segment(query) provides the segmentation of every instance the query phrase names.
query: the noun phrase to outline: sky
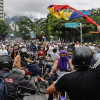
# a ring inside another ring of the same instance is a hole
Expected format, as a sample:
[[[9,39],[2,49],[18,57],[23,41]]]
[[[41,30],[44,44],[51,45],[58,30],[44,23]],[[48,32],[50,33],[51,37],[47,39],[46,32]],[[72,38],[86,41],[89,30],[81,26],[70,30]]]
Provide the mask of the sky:
[[[17,15],[26,16],[32,16],[39,19],[42,18],[46,18],[48,13],[49,13],[49,10],[47,8],[48,6],[53,4],[58,5],[69,5],[78,10],[88,10],[93,8],[97,9],[95,8],[100,8],[100,0],[4,0],[4,12],[8,15],[6,16],[12,17]]]

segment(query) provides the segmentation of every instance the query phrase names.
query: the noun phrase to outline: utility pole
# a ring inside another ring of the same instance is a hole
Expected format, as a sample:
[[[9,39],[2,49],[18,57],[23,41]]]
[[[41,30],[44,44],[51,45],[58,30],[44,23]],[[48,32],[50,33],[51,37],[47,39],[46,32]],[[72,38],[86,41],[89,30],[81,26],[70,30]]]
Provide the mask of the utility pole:
[[[82,46],[82,23],[80,23],[80,42]]]

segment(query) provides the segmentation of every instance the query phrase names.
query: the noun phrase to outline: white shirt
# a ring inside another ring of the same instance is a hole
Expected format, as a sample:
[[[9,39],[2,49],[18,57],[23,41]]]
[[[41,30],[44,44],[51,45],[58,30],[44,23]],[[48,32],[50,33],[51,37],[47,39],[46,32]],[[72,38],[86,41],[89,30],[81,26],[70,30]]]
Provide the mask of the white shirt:
[[[5,50],[0,49],[0,55],[8,55],[8,53],[6,49],[3,49]]]

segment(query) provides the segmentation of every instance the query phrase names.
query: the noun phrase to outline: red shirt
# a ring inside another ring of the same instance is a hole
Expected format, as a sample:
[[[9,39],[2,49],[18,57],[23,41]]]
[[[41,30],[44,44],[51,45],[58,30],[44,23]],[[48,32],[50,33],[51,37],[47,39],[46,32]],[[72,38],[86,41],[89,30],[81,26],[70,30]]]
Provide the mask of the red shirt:
[[[46,56],[48,49],[49,51],[49,46],[47,44],[47,49],[43,51],[38,51],[38,55],[36,56]]]

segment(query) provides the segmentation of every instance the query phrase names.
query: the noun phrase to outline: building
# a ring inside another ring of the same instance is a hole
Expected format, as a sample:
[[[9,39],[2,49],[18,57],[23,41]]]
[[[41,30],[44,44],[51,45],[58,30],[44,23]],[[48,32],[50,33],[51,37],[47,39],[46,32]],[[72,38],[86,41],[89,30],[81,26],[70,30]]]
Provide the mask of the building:
[[[8,25],[10,25],[11,30],[15,31],[19,31],[19,29],[18,25],[13,22],[12,22]]]
[[[0,20],[4,20],[4,0],[0,0]]]

